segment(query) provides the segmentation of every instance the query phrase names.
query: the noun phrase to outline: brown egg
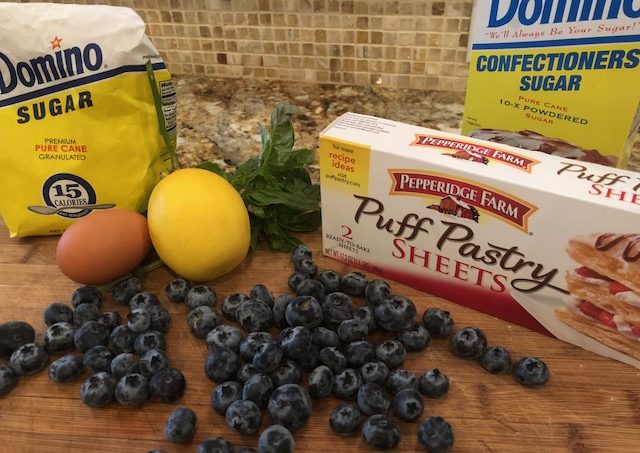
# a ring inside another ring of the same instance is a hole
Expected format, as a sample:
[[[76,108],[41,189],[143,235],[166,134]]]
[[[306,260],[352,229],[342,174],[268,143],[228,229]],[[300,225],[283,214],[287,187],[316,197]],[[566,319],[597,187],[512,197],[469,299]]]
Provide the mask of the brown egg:
[[[56,262],[62,273],[72,280],[85,285],[98,285],[111,282],[129,273],[144,260],[150,250],[151,244],[146,218],[137,212],[124,209],[115,208],[106,210],[96,210],[73,223],[59,238],[56,251]]]

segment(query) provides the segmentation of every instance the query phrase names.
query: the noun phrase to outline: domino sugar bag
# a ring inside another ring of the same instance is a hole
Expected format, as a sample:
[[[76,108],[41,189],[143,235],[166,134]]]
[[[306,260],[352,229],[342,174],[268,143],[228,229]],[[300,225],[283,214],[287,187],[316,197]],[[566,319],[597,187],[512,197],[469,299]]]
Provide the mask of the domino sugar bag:
[[[0,9],[3,25],[0,29],[0,123],[2,138],[0,149],[0,213],[12,237],[62,233],[72,222],[92,211],[116,206],[139,211],[144,210],[150,192],[161,177],[171,171],[175,163],[176,97],[170,74],[158,52],[146,35],[144,22],[133,10],[123,7],[37,3],[28,4],[2,3]]]

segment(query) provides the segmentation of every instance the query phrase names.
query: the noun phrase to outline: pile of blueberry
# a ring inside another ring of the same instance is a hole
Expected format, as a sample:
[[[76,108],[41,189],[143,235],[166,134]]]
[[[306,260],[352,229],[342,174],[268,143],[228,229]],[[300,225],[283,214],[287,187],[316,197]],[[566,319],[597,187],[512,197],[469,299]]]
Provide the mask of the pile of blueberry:
[[[205,342],[209,352],[204,365],[204,370],[209,379],[218,384],[212,394],[211,403],[215,411],[223,416],[230,427],[241,434],[250,435],[257,433],[262,425],[262,411],[268,408],[273,424],[261,433],[258,444],[259,452],[294,452],[295,443],[291,432],[303,425],[310,416],[311,401],[305,389],[298,384],[302,376],[300,368],[292,362],[283,361],[282,349],[267,331],[272,327],[273,296],[264,285],[256,285],[248,295],[236,294],[226,297],[222,305],[222,312],[225,317],[240,324],[248,334],[240,328],[225,324],[215,308],[218,304],[218,298],[214,289],[205,285],[193,285],[181,278],[176,278],[167,285],[166,294],[170,301],[183,304],[187,307],[186,321],[193,335]],[[182,407],[175,410],[166,422],[164,431],[166,440],[176,443],[190,442],[195,437],[197,421],[195,413],[190,408]],[[220,452],[235,452],[233,447],[225,438],[215,437],[204,440],[197,449],[197,453]],[[246,448],[240,452],[252,452],[257,450]]]
[[[101,312],[105,299],[101,291],[95,286],[83,286],[76,289],[71,297],[71,306],[60,302],[49,303],[44,312],[44,321],[47,326],[41,345],[34,343],[35,331],[26,323],[7,323],[12,334],[0,331],[0,338],[19,338],[22,345],[11,353],[10,366],[0,365],[0,386],[5,394],[14,384],[16,375],[36,374],[46,368],[50,357],[59,356],[49,364],[48,375],[51,380],[58,383],[67,383],[77,381],[86,369],[91,375],[80,386],[80,396],[83,403],[91,407],[104,407],[116,401],[125,406],[140,406],[152,397],[163,402],[174,402],[184,394],[185,380],[182,372],[169,366],[169,361],[164,351],[166,346],[164,334],[168,331],[171,319],[169,312],[161,306],[158,297],[154,294],[143,290],[141,282],[135,276],[121,281],[113,289],[113,298],[121,304],[130,307],[125,324],[117,311]]]
[[[216,311],[218,300],[215,290],[205,285],[192,286],[181,277],[171,281],[166,288],[167,298],[176,303],[184,302],[188,309],[187,322],[194,336],[203,339],[208,349],[203,371],[216,385],[211,396],[211,404],[215,412],[223,416],[228,426],[242,435],[252,435],[260,431],[266,412],[272,424],[261,433],[257,452],[294,452],[295,444],[292,433],[304,426],[311,414],[312,400],[334,396],[345,401],[334,409],[329,420],[331,428],[339,435],[346,436],[361,432],[363,438],[373,449],[390,450],[400,443],[400,432],[392,417],[411,422],[421,418],[424,408],[423,397],[440,398],[449,391],[449,378],[437,368],[427,370],[419,376],[401,367],[408,352],[425,350],[432,338],[451,338],[451,350],[456,356],[478,360],[482,367],[492,373],[504,373],[511,369],[511,356],[504,347],[487,347],[487,338],[480,329],[471,326],[454,332],[452,316],[440,308],[427,308],[419,322],[414,304],[409,298],[392,294],[389,284],[381,279],[369,280],[359,271],[342,275],[330,270],[319,272],[308,247],[300,245],[290,254],[296,271],[287,280],[292,293],[281,294],[277,298],[262,284],[255,285],[248,294],[237,293],[227,296],[220,305],[221,315]],[[429,416],[417,428],[418,443],[428,452],[447,452],[453,444],[454,436],[451,425],[441,416]],[[165,437],[171,442],[188,442],[195,436],[196,416],[189,408],[178,408],[165,424]],[[546,365],[537,358],[528,357],[521,360],[515,368],[515,376],[520,383],[533,387],[545,384],[549,377]],[[198,447],[198,452],[234,452],[233,446],[224,438],[209,438]],[[367,340],[373,332],[380,341],[375,344]],[[245,447],[240,452],[249,453],[257,450]],[[236,325],[224,324],[222,316]],[[358,307],[354,302],[361,299],[365,302]]]
[[[313,400],[334,396],[344,401],[333,410],[328,421],[337,435],[350,436],[360,432],[365,442],[376,450],[391,450],[400,443],[400,432],[393,418],[416,423],[423,415],[425,398],[440,398],[449,392],[449,378],[436,367],[417,375],[403,367],[407,353],[426,349],[432,338],[450,339],[450,351],[456,356],[477,361],[488,373],[512,372],[519,383],[533,388],[546,384],[550,375],[544,362],[534,357],[522,357],[514,367],[507,348],[488,345],[486,336],[478,327],[467,327],[454,331],[454,322],[449,312],[436,307],[428,308],[420,318],[411,299],[393,294],[388,283],[380,279],[369,280],[360,271],[341,275],[331,270],[319,271],[307,246],[300,245],[290,254],[295,270],[288,280],[290,291],[275,298],[267,287],[258,283],[246,294],[234,293],[220,302],[214,289],[202,284],[193,286],[183,278],[175,278],[164,288],[169,301],[186,306],[186,321],[193,335],[205,342],[208,351],[203,372],[216,385],[211,394],[211,405],[231,429],[245,436],[259,433],[267,413],[271,424],[259,434],[257,449],[241,448],[238,453],[291,453],[296,449],[293,434],[310,420]],[[152,397],[162,402],[177,402],[185,391],[184,374],[168,365],[165,336],[172,318],[154,293],[144,291],[140,280],[130,276],[113,287],[113,299],[130,309],[125,323],[116,311],[101,312],[105,297],[96,286],[84,286],[74,290],[70,306],[56,301],[45,308],[44,319],[47,326],[42,344],[35,343],[35,329],[25,322],[13,321],[0,325],[0,356],[10,356],[9,364],[0,364],[0,396],[11,391],[20,375],[34,374],[45,369],[51,356],[60,356],[49,365],[48,376],[55,382],[73,382],[87,369],[92,375],[81,384],[80,395],[84,405],[102,407],[117,401],[126,406],[140,406]],[[448,452],[454,441],[453,427],[441,416],[428,416],[417,427],[417,439],[426,452]],[[176,443],[190,442],[196,434],[197,416],[189,407],[177,407],[163,427],[166,440]],[[235,452],[231,442],[221,437],[210,437],[199,445],[196,453]]]

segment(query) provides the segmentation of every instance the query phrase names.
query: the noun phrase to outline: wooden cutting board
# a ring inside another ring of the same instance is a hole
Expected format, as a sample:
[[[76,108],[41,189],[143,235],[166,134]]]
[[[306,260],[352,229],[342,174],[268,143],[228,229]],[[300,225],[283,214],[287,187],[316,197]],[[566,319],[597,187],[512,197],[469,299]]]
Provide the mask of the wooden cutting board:
[[[392,292],[410,297],[417,305],[420,315],[427,307],[438,306],[450,310],[457,326],[477,326],[486,332],[490,343],[510,348],[514,359],[527,354],[541,357],[550,366],[551,378],[547,386],[535,390],[519,386],[511,375],[489,375],[475,362],[456,358],[449,352],[446,340],[433,340],[425,352],[409,353],[405,367],[417,374],[435,366],[450,376],[451,386],[448,396],[437,400],[426,400],[424,416],[441,415],[452,424],[456,439],[453,452],[640,452],[640,370],[593,354],[552,338],[546,337],[391,281]],[[0,451],[9,453],[28,452],[145,452],[158,447],[170,452],[193,452],[200,441],[210,436],[225,436],[237,447],[257,447],[257,436],[243,437],[231,431],[210,406],[210,395],[215,386],[204,376],[203,365],[206,354],[204,342],[192,336],[185,322],[185,306],[170,303],[164,294],[164,287],[174,277],[167,269],[160,269],[150,274],[144,283],[145,289],[156,292],[173,317],[167,340],[167,350],[172,366],[182,369],[187,381],[187,390],[179,404],[192,408],[198,416],[198,431],[194,441],[185,445],[173,445],[164,440],[163,429],[166,419],[177,405],[150,402],[139,408],[127,408],[115,404],[105,409],[93,409],[81,404],[78,387],[88,374],[73,384],[57,384],[49,380],[46,371],[34,376],[22,378],[10,394],[0,398]],[[55,264],[56,237],[9,239],[6,228],[0,222],[0,321],[25,320],[35,327],[39,341],[46,326],[41,318],[46,305],[55,301],[69,302],[76,285],[61,274]],[[292,270],[288,255],[261,250],[247,258],[240,268],[229,275],[212,282],[220,300],[232,292],[248,292],[255,283],[264,283],[276,294],[287,291],[287,279]],[[314,402],[312,419],[295,436],[298,452],[326,450],[352,452],[371,451],[359,436],[339,437],[333,434],[328,423],[329,414],[339,401],[331,398]],[[320,232],[301,236],[311,247],[319,268],[348,273],[348,267],[321,256]],[[398,422],[403,438],[395,452],[420,452],[416,437],[417,423]],[[125,312],[109,296],[105,309]],[[262,427],[267,427],[268,419],[265,415]]]

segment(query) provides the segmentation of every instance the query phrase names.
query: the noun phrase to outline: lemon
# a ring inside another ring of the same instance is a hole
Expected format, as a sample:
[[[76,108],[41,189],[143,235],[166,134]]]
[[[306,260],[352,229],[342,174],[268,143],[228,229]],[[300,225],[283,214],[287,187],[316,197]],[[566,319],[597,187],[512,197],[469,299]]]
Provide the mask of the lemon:
[[[169,268],[181,276],[192,281],[201,282],[212,280],[231,271],[242,262],[248,251],[250,240],[250,225],[248,213],[241,197],[232,185],[223,178],[205,169],[188,168],[175,171],[160,181],[153,190],[149,200],[147,214],[149,231],[152,243],[159,256]]]

